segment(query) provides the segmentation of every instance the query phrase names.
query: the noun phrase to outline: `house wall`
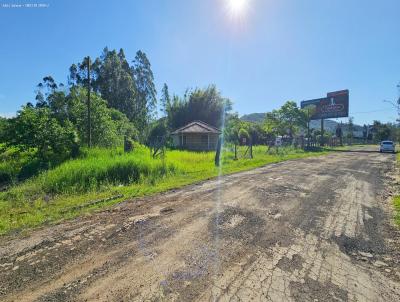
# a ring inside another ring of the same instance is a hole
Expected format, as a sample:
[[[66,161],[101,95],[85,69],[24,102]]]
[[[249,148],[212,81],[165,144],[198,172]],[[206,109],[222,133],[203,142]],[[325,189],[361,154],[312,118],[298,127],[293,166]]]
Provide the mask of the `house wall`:
[[[191,133],[187,134],[176,134],[172,136],[174,146],[180,148],[190,150],[197,150],[201,151],[208,150],[215,150],[217,146],[218,140],[218,134],[204,134]]]

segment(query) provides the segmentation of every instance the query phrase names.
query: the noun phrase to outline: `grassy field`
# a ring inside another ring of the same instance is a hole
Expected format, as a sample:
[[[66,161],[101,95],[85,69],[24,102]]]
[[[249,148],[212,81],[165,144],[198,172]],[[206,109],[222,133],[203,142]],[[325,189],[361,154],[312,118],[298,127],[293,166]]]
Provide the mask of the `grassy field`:
[[[44,224],[53,223],[115,204],[124,200],[160,192],[214,177],[220,173],[225,174],[246,170],[272,163],[281,161],[325,154],[328,151],[306,152],[300,149],[288,148],[273,149],[267,154],[265,146],[256,146],[253,151],[254,159],[242,158],[234,161],[232,150],[224,149],[221,168],[214,167],[214,152],[193,152],[174,150],[167,151],[164,159],[152,159],[149,150],[145,147],[137,147],[132,153],[125,153],[120,149],[98,149],[84,150],[79,158],[69,161],[18,184],[16,184],[0,194],[0,234],[5,234],[11,231],[19,231]]]

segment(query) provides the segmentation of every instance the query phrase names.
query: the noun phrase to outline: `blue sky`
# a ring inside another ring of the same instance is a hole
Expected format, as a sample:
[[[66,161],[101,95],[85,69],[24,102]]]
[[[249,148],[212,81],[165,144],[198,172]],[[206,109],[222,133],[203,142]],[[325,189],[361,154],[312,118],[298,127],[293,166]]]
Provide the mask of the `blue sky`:
[[[397,112],[382,100],[394,100],[399,96],[396,86],[400,81],[400,0],[367,1],[369,0],[248,0],[246,12],[236,15],[231,14],[227,8],[227,0],[136,0],[124,1],[78,0],[34,1],[30,3],[47,3],[49,8],[1,8],[2,4],[19,3],[11,0],[0,0],[0,114],[11,115],[23,104],[34,99],[35,86],[45,75],[51,75],[58,81],[66,83],[69,65],[87,55],[98,57],[104,47],[123,48],[128,59],[132,60],[137,50],[144,50],[151,61],[157,87],[159,91],[165,81],[172,92],[182,95],[187,87],[204,87],[214,82],[226,97],[234,100],[234,110],[241,114],[269,111],[278,107],[288,100],[300,101],[306,99],[323,97],[329,91],[350,89],[350,113],[358,124],[368,123],[375,119],[394,122]]]

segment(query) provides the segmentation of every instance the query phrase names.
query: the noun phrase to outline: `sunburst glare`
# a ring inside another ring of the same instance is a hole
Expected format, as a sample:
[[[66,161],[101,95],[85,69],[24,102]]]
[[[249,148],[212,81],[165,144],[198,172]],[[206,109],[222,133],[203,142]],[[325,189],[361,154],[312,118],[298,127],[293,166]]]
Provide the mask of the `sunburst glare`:
[[[242,18],[246,13],[249,7],[249,4],[250,0],[225,0],[226,2],[228,11],[230,16],[233,17],[238,18]]]

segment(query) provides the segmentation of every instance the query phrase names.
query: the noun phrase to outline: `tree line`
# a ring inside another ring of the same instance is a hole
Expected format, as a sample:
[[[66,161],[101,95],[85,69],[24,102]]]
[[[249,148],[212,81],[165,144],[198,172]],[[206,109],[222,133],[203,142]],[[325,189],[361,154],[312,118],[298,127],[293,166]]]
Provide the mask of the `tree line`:
[[[81,147],[88,144],[88,87],[90,87],[91,131],[92,146],[101,147],[113,147],[122,145],[124,138],[142,143],[148,143],[154,135],[166,135],[175,129],[193,120],[201,120],[220,128],[223,115],[232,109],[231,101],[223,97],[214,84],[205,88],[188,89],[183,96],[170,95],[167,84],[163,86],[160,99],[157,101],[157,93],[150,61],[145,53],[139,50],[132,61],[128,61],[123,50],[111,50],[105,47],[99,57],[91,61],[86,57],[70,66],[66,84],[57,82],[52,76],[45,76],[36,88],[34,100],[23,105],[14,118],[0,118],[0,154],[9,147],[22,152],[31,151],[44,167],[59,163],[68,158],[77,156]],[[163,116],[157,120],[157,104],[159,100]],[[90,62],[90,71],[88,80],[88,66]]]
[[[269,144],[277,137],[286,137],[291,140],[309,127],[310,108],[300,109],[294,101],[288,101],[279,108],[267,113],[263,123],[242,122],[237,113],[232,112],[232,101],[224,97],[214,84],[204,88],[187,89],[183,96],[170,93],[168,85],[164,83],[158,100],[150,59],[143,51],[137,51],[133,60],[129,62],[123,50],[111,50],[105,47],[99,57],[91,61],[87,57],[69,67],[67,85],[58,82],[51,76],[45,76],[37,86],[35,100],[24,104],[13,118],[0,118],[0,153],[7,148],[23,151],[29,150],[40,163],[41,168],[56,164],[68,158],[77,156],[81,147],[88,144],[88,90],[90,86],[91,120],[91,140],[93,146],[104,147],[113,147],[122,145],[124,138],[150,145],[160,137],[168,138],[172,131],[194,120],[200,120],[218,128],[223,126],[225,142],[241,145],[245,140],[254,144]],[[376,137],[398,137],[398,126],[374,122]],[[317,130],[313,130],[309,133],[315,140],[320,134]],[[157,118],[157,108],[161,108],[162,116]],[[90,70],[88,80],[88,65]]]

